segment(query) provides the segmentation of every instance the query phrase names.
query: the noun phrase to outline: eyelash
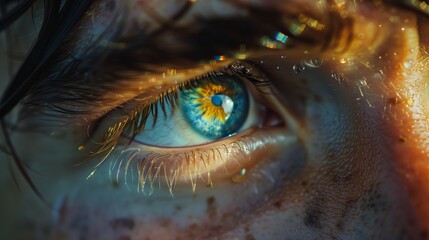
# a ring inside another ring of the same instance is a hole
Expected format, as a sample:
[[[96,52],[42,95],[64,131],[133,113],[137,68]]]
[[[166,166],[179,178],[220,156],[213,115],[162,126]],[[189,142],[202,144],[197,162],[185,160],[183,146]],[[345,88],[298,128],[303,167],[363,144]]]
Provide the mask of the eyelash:
[[[110,178],[119,183],[121,170],[123,170],[125,184],[128,188],[128,172],[131,171],[131,179],[134,180],[134,169],[130,168],[131,162],[136,161],[136,167],[138,174],[138,178],[137,191],[149,195],[153,193],[157,180],[160,189],[163,178],[171,195],[172,195],[177,182],[181,179],[191,183],[192,191],[196,191],[197,180],[200,179],[208,186],[214,185],[211,178],[212,169],[207,167],[211,161],[222,161],[216,165],[222,165],[229,161],[233,161],[241,167],[242,161],[247,159],[250,152],[260,148],[266,148],[262,140],[253,138],[246,134],[227,144],[223,144],[218,147],[210,148],[203,150],[193,150],[176,153],[164,153],[153,151],[144,152],[139,148],[131,148],[120,151],[113,162],[111,162],[109,169]],[[144,154],[145,157],[139,158],[140,154]],[[222,156],[227,155],[227,160]]]
[[[184,177],[190,181],[194,192],[196,185],[196,176],[192,176],[190,169],[192,165],[194,171],[196,172],[206,166],[206,163],[214,159],[220,158],[224,164],[225,160],[222,155],[226,156],[239,164],[239,160],[245,159],[250,152],[256,149],[264,146],[263,140],[259,139],[253,138],[246,134],[241,134],[236,140],[213,148],[194,150],[190,150],[172,154],[153,151],[142,151],[141,149],[131,148],[116,152],[117,155],[114,161],[110,166],[110,177],[116,167],[116,181],[119,181],[119,176],[122,167],[124,171],[125,182],[127,186],[127,177],[129,169],[134,174],[133,168],[129,168],[132,161],[139,157],[136,165],[139,178],[137,190],[145,193],[146,180],[149,179],[149,188],[153,190],[153,185],[156,179],[161,179],[159,175],[162,166],[168,188],[171,194],[179,171],[184,172],[183,169],[188,168],[189,175]],[[270,86],[272,82],[251,62],[236,62],[228,66],[177,85],[161,93],[151,101],[136,107],[114,124],[109,127],[101,142],[92,141],[101,147],[91,154],[89,158],[102,157],[94,170],[89,177],[93,175],[98,167],[106,161],[117,145],[121,136],[128,136],[128,146],[132,143],[134,138],[144,129],[151,114],[153,117],[153,126],[155,126],[160,110],[165,117],[168,116],[166,108],[169,104],[173,112],[178,103],[178,90],[185,88],[194,88],[202,78],[211,80],[216,76],[224,74],[231,74],[236,76],[243,80],[251,82],[256,89],[264,94],[270,93]],[[168,176],[166,168],[170,166],[172,161],[177,168],[174,172],[175,176]],[[206,184],[211,185],[210,170],[207,173],[206,181],[200,174],[199,176]],[[154,164],[158,166],[156,172],[152,172]],[[168,160],[174,158],[169,164],[165,164]],[[119,109],[128,103],[126,103],[116,108]],[[139,156],[143,153],[147,154],[143,157]],[[255,74],[254,70],[262,75]],[[150,164],[149,168],[146,167],[149,162]],[[88,133],[89,138],[92,135]],[[149,194],[153,191],[149,190]]]

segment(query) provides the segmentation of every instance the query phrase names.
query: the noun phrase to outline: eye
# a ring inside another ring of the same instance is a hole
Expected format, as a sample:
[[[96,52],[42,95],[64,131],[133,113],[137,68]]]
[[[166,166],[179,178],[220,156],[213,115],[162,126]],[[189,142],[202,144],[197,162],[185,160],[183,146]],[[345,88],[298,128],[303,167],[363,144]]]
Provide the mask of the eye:
[[[165,109],[165,114],[155,115],[151,114],[146,121],[148,123],[142,131],[134,137],[134,140],[143,144],[167,147],[179,147],[203,144],[209,143],[219,139],[234,135],[239,132],[256,126],[260,121],[261,115],[257,113],[262,111],[261,107],[257,108],[252,92],[248,93],[252,86],[248,86],[238,77],[224,73],[213,73],[196,80],[195,80],[183,86],[177,90],[177,101],[173,102],[164,101],[156,104],[158,109]]]
[[[109,129],[101,142],[102,149],[107,150],[112,142],[117,141],[101,162],[111,154],[110,170],[118,182],[123,179],[127,184],[137,183],[137,190],[152,194],[155,185],[165,186],[172,192],[176,185],[191,184],[194,191],[198,182],[204,185],[212,185],[214,180],[229,178],[236,174],[242,174],[257,163],[266,148],[275,144],[279,138],[284,138],[284,131],[275,128],[283,127],[283,120],[270,107],[269,80],[256,67],[236,63],[226,68],[201,76],[165,93],[149,104],[147,98],[136,98],[113,111],[105,117],[105,126],[100,129]],[[121,116],[118,123],[111,125],[113,116]],[[116,140],[111,140],[116,136],[121,136]],[[133,177],[136,172],[138,177]]]

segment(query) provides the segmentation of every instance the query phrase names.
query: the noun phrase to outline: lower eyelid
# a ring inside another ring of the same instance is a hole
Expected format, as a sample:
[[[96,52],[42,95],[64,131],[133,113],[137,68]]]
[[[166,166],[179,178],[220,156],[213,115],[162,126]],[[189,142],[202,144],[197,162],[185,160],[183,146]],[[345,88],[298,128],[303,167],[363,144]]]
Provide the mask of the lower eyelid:
[[[138,178],[137,183],[140,191],[148,191],[153,190],[154,186],[158,186],[162,185],[172,191],[176,188],[191,187],[194,191],[197,185],[212,185],[214,181],[230,179],[244,169],[248,169],[269,159],[278,154],[278,151],[288,146],[297,142],[297,138],[295,134],[291,134],[284,128],[258,128],[242,132],[232,137],[199,147],[195,146],[183,148],[163,148],[137,144],[133,144],[124,150],[117,152],[111,167],[110,171],[113,172],[118,181],[125,178],[126,183],[132,181],[129,172],[138,172]]]

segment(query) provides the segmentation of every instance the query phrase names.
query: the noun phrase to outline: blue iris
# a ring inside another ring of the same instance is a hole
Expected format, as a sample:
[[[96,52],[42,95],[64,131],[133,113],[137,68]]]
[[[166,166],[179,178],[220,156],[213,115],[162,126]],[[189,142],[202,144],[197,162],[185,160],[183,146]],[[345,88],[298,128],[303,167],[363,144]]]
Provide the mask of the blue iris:
[[[235,133],[240,129],[246,120],[249,109],[249,97],[246,88],[239,78],[230,75],[225,74],[212,76],[198,80],[190,86],[182,87],[179,96],[179,101],[184,116],[187,121],[197,132],[206,137],[212,139],[219,139]]]

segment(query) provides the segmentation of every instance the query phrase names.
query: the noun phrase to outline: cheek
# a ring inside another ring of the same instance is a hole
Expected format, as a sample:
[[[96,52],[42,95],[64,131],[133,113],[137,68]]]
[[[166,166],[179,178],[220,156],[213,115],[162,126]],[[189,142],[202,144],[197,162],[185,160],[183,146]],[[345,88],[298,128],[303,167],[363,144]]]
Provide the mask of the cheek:
[[[364,90],[364,98],[355,82],[338,84],[337,80],[331,77],[333,66],[326,62],[325,68],[311,70],[295,75],[285,71],[273,77],[295,76],[282,86],[277,86],[285,91],[289,99],[287,104],[304,106],[304,110],[296,111],[296,115],[305,123],[300,137],[304,141],[306,156],[305,168],[282,186],[282,190],[271,196],[270,201],[257,212],[252,214],[250,220],[228,236],[236,234],[250,234],[258,239],[268,232],[278,237],[284,236],[285,232],[296,238],[309,238],[319,236],[342,236],[346,238],[382,239],[388,231],[393,236],[405,236],[412,237],[417,228],[412,207],[406,194],[404,183],[395,170],[394,163],[398,157],[395,153],[398,139],[395,138],[397,130],[389,119],[392,113],[386,111],[386,102],[383,96],[388,94],[385,89],[375,85]],[[356,74],[344,72],[350,78],[357,78]],[[285,69],[292,69],[293,65],[284,64]],[[287,88],[293,89],[290,93]]]
[[[152,239],[168,239],[172,238],[195,239],[202,239],[228,232],[232,232],[242,229],[242,224],[250,225],[254,216],[260,215],[260,210],[272,205],[270,196],[272,192],[280,190],[281,179],[290,178],[291,169],[300,168],[290,163],[303,162],[302,149],[297,145],[290,150],[283,151],[274,159],[250,173],[243,182],[235,183],[231,181],[221,182],[215,182],[213,187],[208,188],[199,185],[196,192],[192,192],[191,187],[174,191],[174,197],[167,191],[155,191],[153,195],[147,196],[131,187],[123,183],[113,185],[106,175],[108,166],[103,167],[87,182],[81,182],[86,177],[82,174],[76,175],[68,174],[62,189],[60,182],[50,186],[50,196],[55,199],[54,220],[52,228],[54,236],[82,236],[86,239],[115,239],[120,238],[141,239],[145,237]],[[73,178],[81,185],[73,185]]]

